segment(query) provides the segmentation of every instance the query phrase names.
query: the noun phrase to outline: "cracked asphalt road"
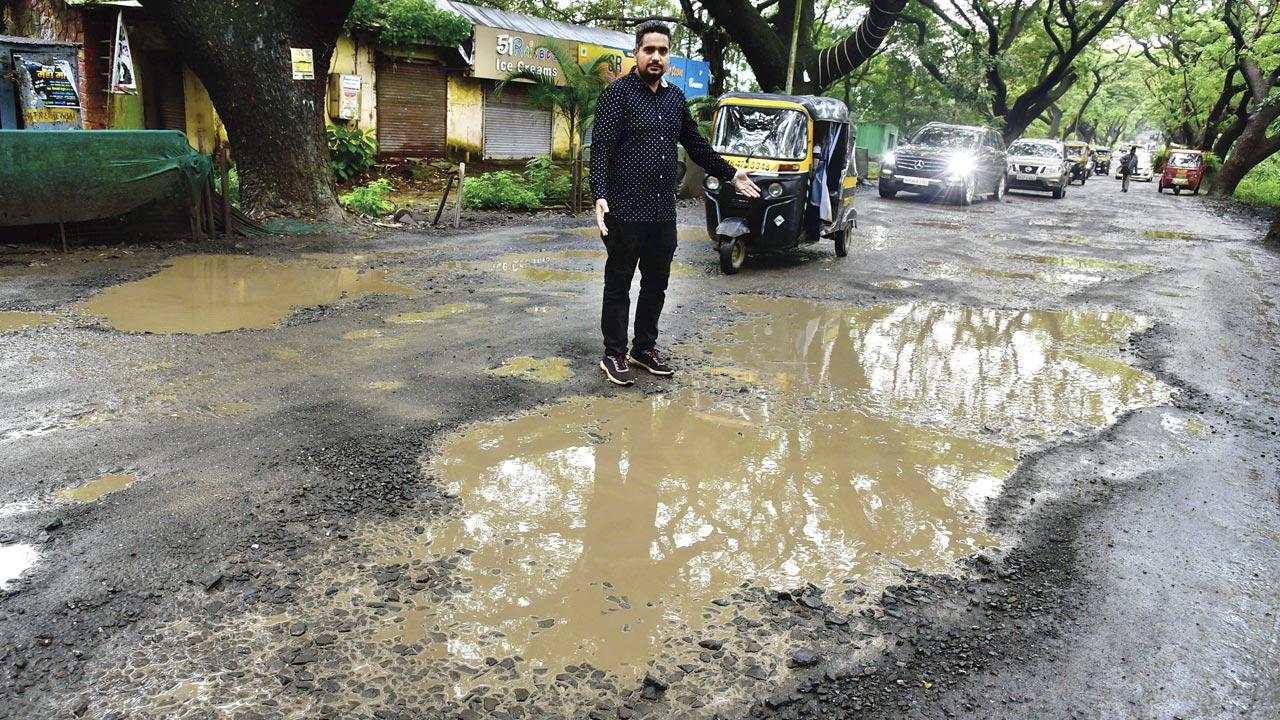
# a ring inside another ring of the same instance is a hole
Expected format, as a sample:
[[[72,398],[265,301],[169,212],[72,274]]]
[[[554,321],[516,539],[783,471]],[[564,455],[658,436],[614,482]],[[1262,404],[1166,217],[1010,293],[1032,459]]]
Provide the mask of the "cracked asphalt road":
[[[450,434],[472,423],[518,414],[567,397],[665,392],[662,382],[644,377],[632,391],[613,391],[598,376],[598,244],[585,219],[518,218],[442,234],[390,233],[274,238],[234,247],[173,244],[81,248],[68,256],[10,247],[0,257],[0,310],[47,312],[50,322],[0,333],[0,551],[9,569],[32,563],[0,593],[0,717],[633,717],[1268,717],[1280,714],[1280,544],[1280,472],[1275,461],[1280,372],[1277,248],[1262,245],[1263,220],[1201,198],[1161,196],[1142,183],[1123,196],[1110,178],[1095,178],[1060,201],[1026,193],[965,208],[859,194],[860,226],[847,259],[836,259],[826,243],[780,257],[753,259],[737,277],[719,276],[709,243],[694,228],[683,235],[664,320],[664,343],[693,346],[740,319],[727,298],[744,293],[861,306],[930,303],[1002,310],[1115,310],[1151,320],[1119,353],[1172,389],[1168,402],[1133,409],[1108,426],[1039,439],[988,505],[986,524],[1005,541],[938,574],[907,567],[889,587],[873,587],[854,619],[832,621],[833,594],[746,590],[734,603],[757,618],[751,642],[798,636],[818,653],[744,677],[713,690],[684,668],[649,683],[553,667],[547,689],[508,696],[498,674],[484,692],[455,696],[413,682],[401,660],[384,664],[389,684],[346,706],[334,698],[363,671],[325,653],[368,619],[308,614],[345,590],[329,571],[357,568],[386,590],[362,610],[375,616],[414,591],[443,598],[460,591],[457,559],[406,571],[354,546],[369,527],[429,528],[468,503],[420,469]],[[382,271],[417,297],[372,295],[295,309],[273,329],[205,335],[128,335],[74,309],[103,290],[156,273],[168,259],[199,252],[240,254]],[[485,373],[516,356],[567,358],[574,377],[546,384]],[[137,476],[129,487],[87,503],[63,502],[55,493],[109,473]],[[448,307],[457,314],[402,324],[388,319]],[[284,659],[255,652],[274,643],[290,649]],[[680,222],[696,227],[701,208],[687,207]],[[182,683],[165,669],[182,662],[189,670]]]

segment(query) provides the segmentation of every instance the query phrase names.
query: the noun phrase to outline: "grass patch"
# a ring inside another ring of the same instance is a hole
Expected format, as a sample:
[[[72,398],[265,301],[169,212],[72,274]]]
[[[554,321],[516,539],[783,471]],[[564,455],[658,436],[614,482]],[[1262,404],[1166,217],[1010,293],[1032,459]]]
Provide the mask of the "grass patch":
[[[1238,185],[1234,194],[1235,199],[1248,204],[1280,209],[1280,157],[1272,156],[1258,165],[1245,176]]]

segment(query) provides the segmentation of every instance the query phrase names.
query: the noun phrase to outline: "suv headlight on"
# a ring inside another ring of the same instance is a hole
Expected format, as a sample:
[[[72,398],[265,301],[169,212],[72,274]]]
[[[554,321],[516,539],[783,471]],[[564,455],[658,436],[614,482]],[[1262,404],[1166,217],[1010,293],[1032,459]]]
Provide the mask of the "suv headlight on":
[[[713,191],[717,191],[721,185],[721,181],[716,177],[712,175],[708,175],[706,181],[706,189]]]
[[[954,176],[963,176],[972,173],[976,168],[976,158],[971,155],[963,154],[959,154],[951,157],[948,166],[948,173]]]

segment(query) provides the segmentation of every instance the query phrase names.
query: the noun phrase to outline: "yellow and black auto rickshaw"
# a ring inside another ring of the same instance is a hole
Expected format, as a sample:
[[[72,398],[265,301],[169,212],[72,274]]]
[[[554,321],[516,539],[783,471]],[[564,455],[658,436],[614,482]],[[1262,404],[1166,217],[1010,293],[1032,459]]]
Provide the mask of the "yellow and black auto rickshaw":
[[[747,198],[714,177],[707,177],[705,201],[708,234],[716,244],[722,272],[733,275],[741,268],[748,254],[787,250],[825,238],[833,239],[837,256],[847,256],[849,230],[856,226],[854,150],[855,127],[850,125],[847,106],[835,98],[768,94],[733,93],[722,96],[715,107],[712,125],[712,146],[734,166],[748,171],[761,190],[760,198]]]
[[[1092,150],[1086,142],[1068,141],[1064,143],[1066,159],[1073,164],[1071,168],[1070,181],[1078,180],[1082,186],[1086,184],[1088,177],[1093,173],[1093,165]]]

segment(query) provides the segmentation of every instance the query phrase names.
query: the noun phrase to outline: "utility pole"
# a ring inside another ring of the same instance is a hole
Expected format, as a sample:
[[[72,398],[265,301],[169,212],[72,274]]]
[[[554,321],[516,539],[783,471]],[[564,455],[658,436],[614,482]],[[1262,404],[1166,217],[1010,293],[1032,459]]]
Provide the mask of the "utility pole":
[[[795,0],[794,5],[794,12],[793,27],[787,71],[786,88],[786,94],[792,94],[797,52],[798,37],[802,12],[802,4],[803,0]]]

